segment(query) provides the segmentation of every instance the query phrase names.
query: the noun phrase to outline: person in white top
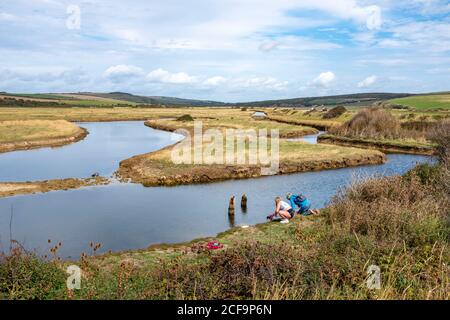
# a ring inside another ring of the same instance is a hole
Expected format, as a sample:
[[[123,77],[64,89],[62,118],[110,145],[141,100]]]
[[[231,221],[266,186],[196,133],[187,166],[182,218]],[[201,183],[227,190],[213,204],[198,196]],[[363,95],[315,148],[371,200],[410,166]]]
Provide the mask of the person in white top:
[[[291,206],[291,205],[282,200],[280,197],[276,197],[275,200],[275,215],[279,215],[282,218],[281,223],[288,223],[290,219],[294,217],[295,213],[295,212]]]

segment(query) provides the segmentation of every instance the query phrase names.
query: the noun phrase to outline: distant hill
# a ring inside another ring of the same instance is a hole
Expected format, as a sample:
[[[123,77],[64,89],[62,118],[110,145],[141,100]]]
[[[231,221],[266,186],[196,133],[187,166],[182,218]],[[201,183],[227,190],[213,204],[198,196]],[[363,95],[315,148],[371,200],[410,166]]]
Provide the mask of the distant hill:
[[[190,99],[185,99],[173,97],[157,96],[145,96],[135,95],[127,93],[122,92],[98,93],[87,92],[85,93],[76,93],[79,95],[94,96],[111,99],[144,104],[157,105],[168,105],[201,106],[217,106],[226,105],[226,103],[215,101],[202,100]]]
[[[249,107],[254,106],[299,107],[307,107],[315,105],[368,105],[378,101],[383,101],[387,100],[412,96],[412,94],[402,93],[366,93],[342,95],[314,97],[310,97],[286,99],[270,100],[248,102],[232,103],[227,103],[216,101],[189,99],[185,99],[173,97],[161,96],[144,96],[131,94],[123,92],[100,93],[84,92],[76,95],[94,96],[104,98],[124,101],[142,104],[176,106],[176,105],[185,106],[245,106]]]
[[[275,100],[256,101],[252,102],[237,103],[236,105],[243,106],[257,106],[296,107],[308,107],[316,105],[368,105],[378,101],[383,101],[392,99],[401,98],[412,96],[412,94],[402,93],[361,93],[357,94],[337,95],[332,96],[310,97]]]
[[[327,106],[335,105],[352,106],[367,106],[380,101],[388,101],[392,103],[421,108],[430,108],[442,106],[448,108],[449,92],[440,92],[420,94],[396,93],[363,93],[340,95],[267,100],[235,103],[228,103],[216,101],[193,99],[187,99],[163,96],[144,96],[121,92],[100,93],[94,92],[64,93],[26,94],[0,92],[0,97],[19,99],[23,100],[27,103],[35,102],[41,105],[45,103],[86,106],[118,106],[127,105],[160,106],[174,107],[181,106],[206,107],[210,106],[239,107],[284,107],[289,108],[296,107],[298,108],[324,105]],[[3,105],[12,105],[14,102],[3,100]]]

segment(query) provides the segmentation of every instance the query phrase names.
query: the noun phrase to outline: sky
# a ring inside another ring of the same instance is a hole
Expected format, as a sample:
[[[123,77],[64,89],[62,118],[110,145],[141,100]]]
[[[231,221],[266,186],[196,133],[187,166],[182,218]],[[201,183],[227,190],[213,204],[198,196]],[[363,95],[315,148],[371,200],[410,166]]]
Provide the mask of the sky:
[[[135,94],[169,96],[230,102],[249,101],[364,92],[418,92],[450,91],[450,1],[436,0],[373,0],[369,1],[345,0],[167,0],[124,0],[0,0],[0,91],[21,93],[74,92],[101,92],[122,91]]]

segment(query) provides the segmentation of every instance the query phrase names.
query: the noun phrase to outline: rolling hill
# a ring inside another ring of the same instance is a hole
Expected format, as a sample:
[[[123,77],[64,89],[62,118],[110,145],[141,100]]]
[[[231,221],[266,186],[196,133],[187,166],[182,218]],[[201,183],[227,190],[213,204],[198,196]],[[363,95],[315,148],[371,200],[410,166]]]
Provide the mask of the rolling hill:
[[[14,99],[16,99],[25,106],[44,106],[47,104],[51,105],[74,106],[101,106],[105,107],[136,106],[146,107],[149,106],[158,106],[175,107],[179,106],[204,107],[213,106],[234,107],[284,107],[288,108],[297,107],[309,107],[319,105],[331,106],[336,105],[362,107],[371,105],[375,102],[379,102],[386,101],[394,105],[400,105],[418,109],[437,109],[439,108],[450,109],[450,92],[441,92],[422,94],[394,93],[363,93],[340,95],[271,100],[231,103],[216,101],[193,99],[188,99],[164,96],[144,96],[121,92],[100,93],[94,92],[64,93],[48,93],[28,94],[0,92],[0,99],[7,99],[1,105],[9,105],[14,104]]]
[[[142,104],[159,105],[169,105],[208,106],[217,106],[226,105],[226,103],[215,101],[202,100],[192,99],[185,99],[173,97],[159,96],[145,96],[135,95],[127,93],[122,92],[100,93],[78,93],[78,95],[94,96],[104,98],[124,101],[138,103]]]

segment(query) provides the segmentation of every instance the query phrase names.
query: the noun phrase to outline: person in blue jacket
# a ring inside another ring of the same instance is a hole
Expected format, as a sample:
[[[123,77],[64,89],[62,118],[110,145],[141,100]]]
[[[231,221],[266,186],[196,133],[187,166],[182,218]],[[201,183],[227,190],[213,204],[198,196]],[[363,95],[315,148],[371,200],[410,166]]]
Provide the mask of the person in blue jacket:
[[[311,204],[310,202],[304,195],[300,194],[295,195],[290,193],[288,193],[286,197],[290,202],[291,207],[295,210],[296,206],[297,207],[299,208],[297,212],[299,214],[301,214],[305,216],[313,214],[319,214],[319,210],[315,209],[311,209]]]

